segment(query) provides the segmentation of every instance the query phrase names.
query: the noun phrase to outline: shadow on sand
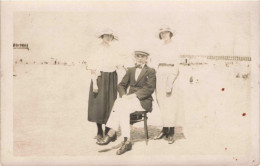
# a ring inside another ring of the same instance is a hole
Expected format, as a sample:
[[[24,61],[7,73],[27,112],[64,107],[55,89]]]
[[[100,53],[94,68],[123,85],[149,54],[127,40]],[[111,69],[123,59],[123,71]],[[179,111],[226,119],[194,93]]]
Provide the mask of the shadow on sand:
[[[133,145],[137,142],[144,142],[145,144],[145,135],[144,128],[142,127],[137,127],[131,126],[131,141]],[[161,129],[155,126],[150,126],[149,124],[148,129],[149,140],[151,140],[159,133]],[[114,146],[109,148],[103,149],[97,152],[107,152],[111,150],[120,148],[122,144],[122,142],[120,142],[120,143]],[[121,135],[121,130],[119,129],[117,133],[117,137],[120,137]]]

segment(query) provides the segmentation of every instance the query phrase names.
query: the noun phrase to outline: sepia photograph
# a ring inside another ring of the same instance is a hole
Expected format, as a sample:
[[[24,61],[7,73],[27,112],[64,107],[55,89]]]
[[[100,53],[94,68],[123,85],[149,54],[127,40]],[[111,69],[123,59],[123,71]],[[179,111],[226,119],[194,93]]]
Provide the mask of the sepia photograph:
[[[1,2],[1,162],[2,166],[17,165],[184,165],[259,165],[259,32],[259,1],[217,1],[213,2],[187,1],[107,1],[25,2]]]

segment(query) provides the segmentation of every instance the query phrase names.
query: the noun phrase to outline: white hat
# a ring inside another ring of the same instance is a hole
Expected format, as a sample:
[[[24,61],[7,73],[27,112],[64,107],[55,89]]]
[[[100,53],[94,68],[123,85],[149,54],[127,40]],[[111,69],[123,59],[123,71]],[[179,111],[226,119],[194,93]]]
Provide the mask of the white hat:
[[[118,41],[118,37],[116,33],[112,30],[108,28],[106,29],[105,29],[101,31],[96,34],[96,35],[99,39],[101,36],[106,34],[107,35],[112,35],[116,41],[117,39]]]
[[[159,39],[161,39],[160,33],[161,34],[163,32],[169,31],[168,32],[172,33],[172,36],[176,35],[175,34],[175,30],[174,30],[170,27],[166,25],[164,25],[160,27],[158,35]]]

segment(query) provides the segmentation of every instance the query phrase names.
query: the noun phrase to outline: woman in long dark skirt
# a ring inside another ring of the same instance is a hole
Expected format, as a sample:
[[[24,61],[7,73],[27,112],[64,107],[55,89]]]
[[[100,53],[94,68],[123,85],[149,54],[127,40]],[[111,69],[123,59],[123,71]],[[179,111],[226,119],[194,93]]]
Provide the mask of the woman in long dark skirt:
[[[92,122],[96,122],[98,128],[96,139],[103,139],[103,133],[102,124],[106,124],[111,112],[114,102],[117,97],[117,86],[118,78],[116,70],[117,66],[119,65],[117,61],[118,55],[114,49],[110,44],[112,40],[117,40],[117,36],[113,32],[112,30],[107,29],[98,34],[98,37],[102,39],[102,42],[93,50],[90,58],[88,63],[88,67],[91,71],[91,82],[89,94],[88,111],[88,120]],[[107,134],[108,130],[106,127],[105,134]]]

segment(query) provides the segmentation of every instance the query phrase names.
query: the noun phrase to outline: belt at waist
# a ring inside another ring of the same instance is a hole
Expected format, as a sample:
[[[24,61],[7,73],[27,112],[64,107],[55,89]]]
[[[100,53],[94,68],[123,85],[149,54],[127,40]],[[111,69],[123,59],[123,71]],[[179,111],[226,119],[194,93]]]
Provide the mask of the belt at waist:
[[[159,63],[159,66],[174,66],[174,64],[161,63]]]

